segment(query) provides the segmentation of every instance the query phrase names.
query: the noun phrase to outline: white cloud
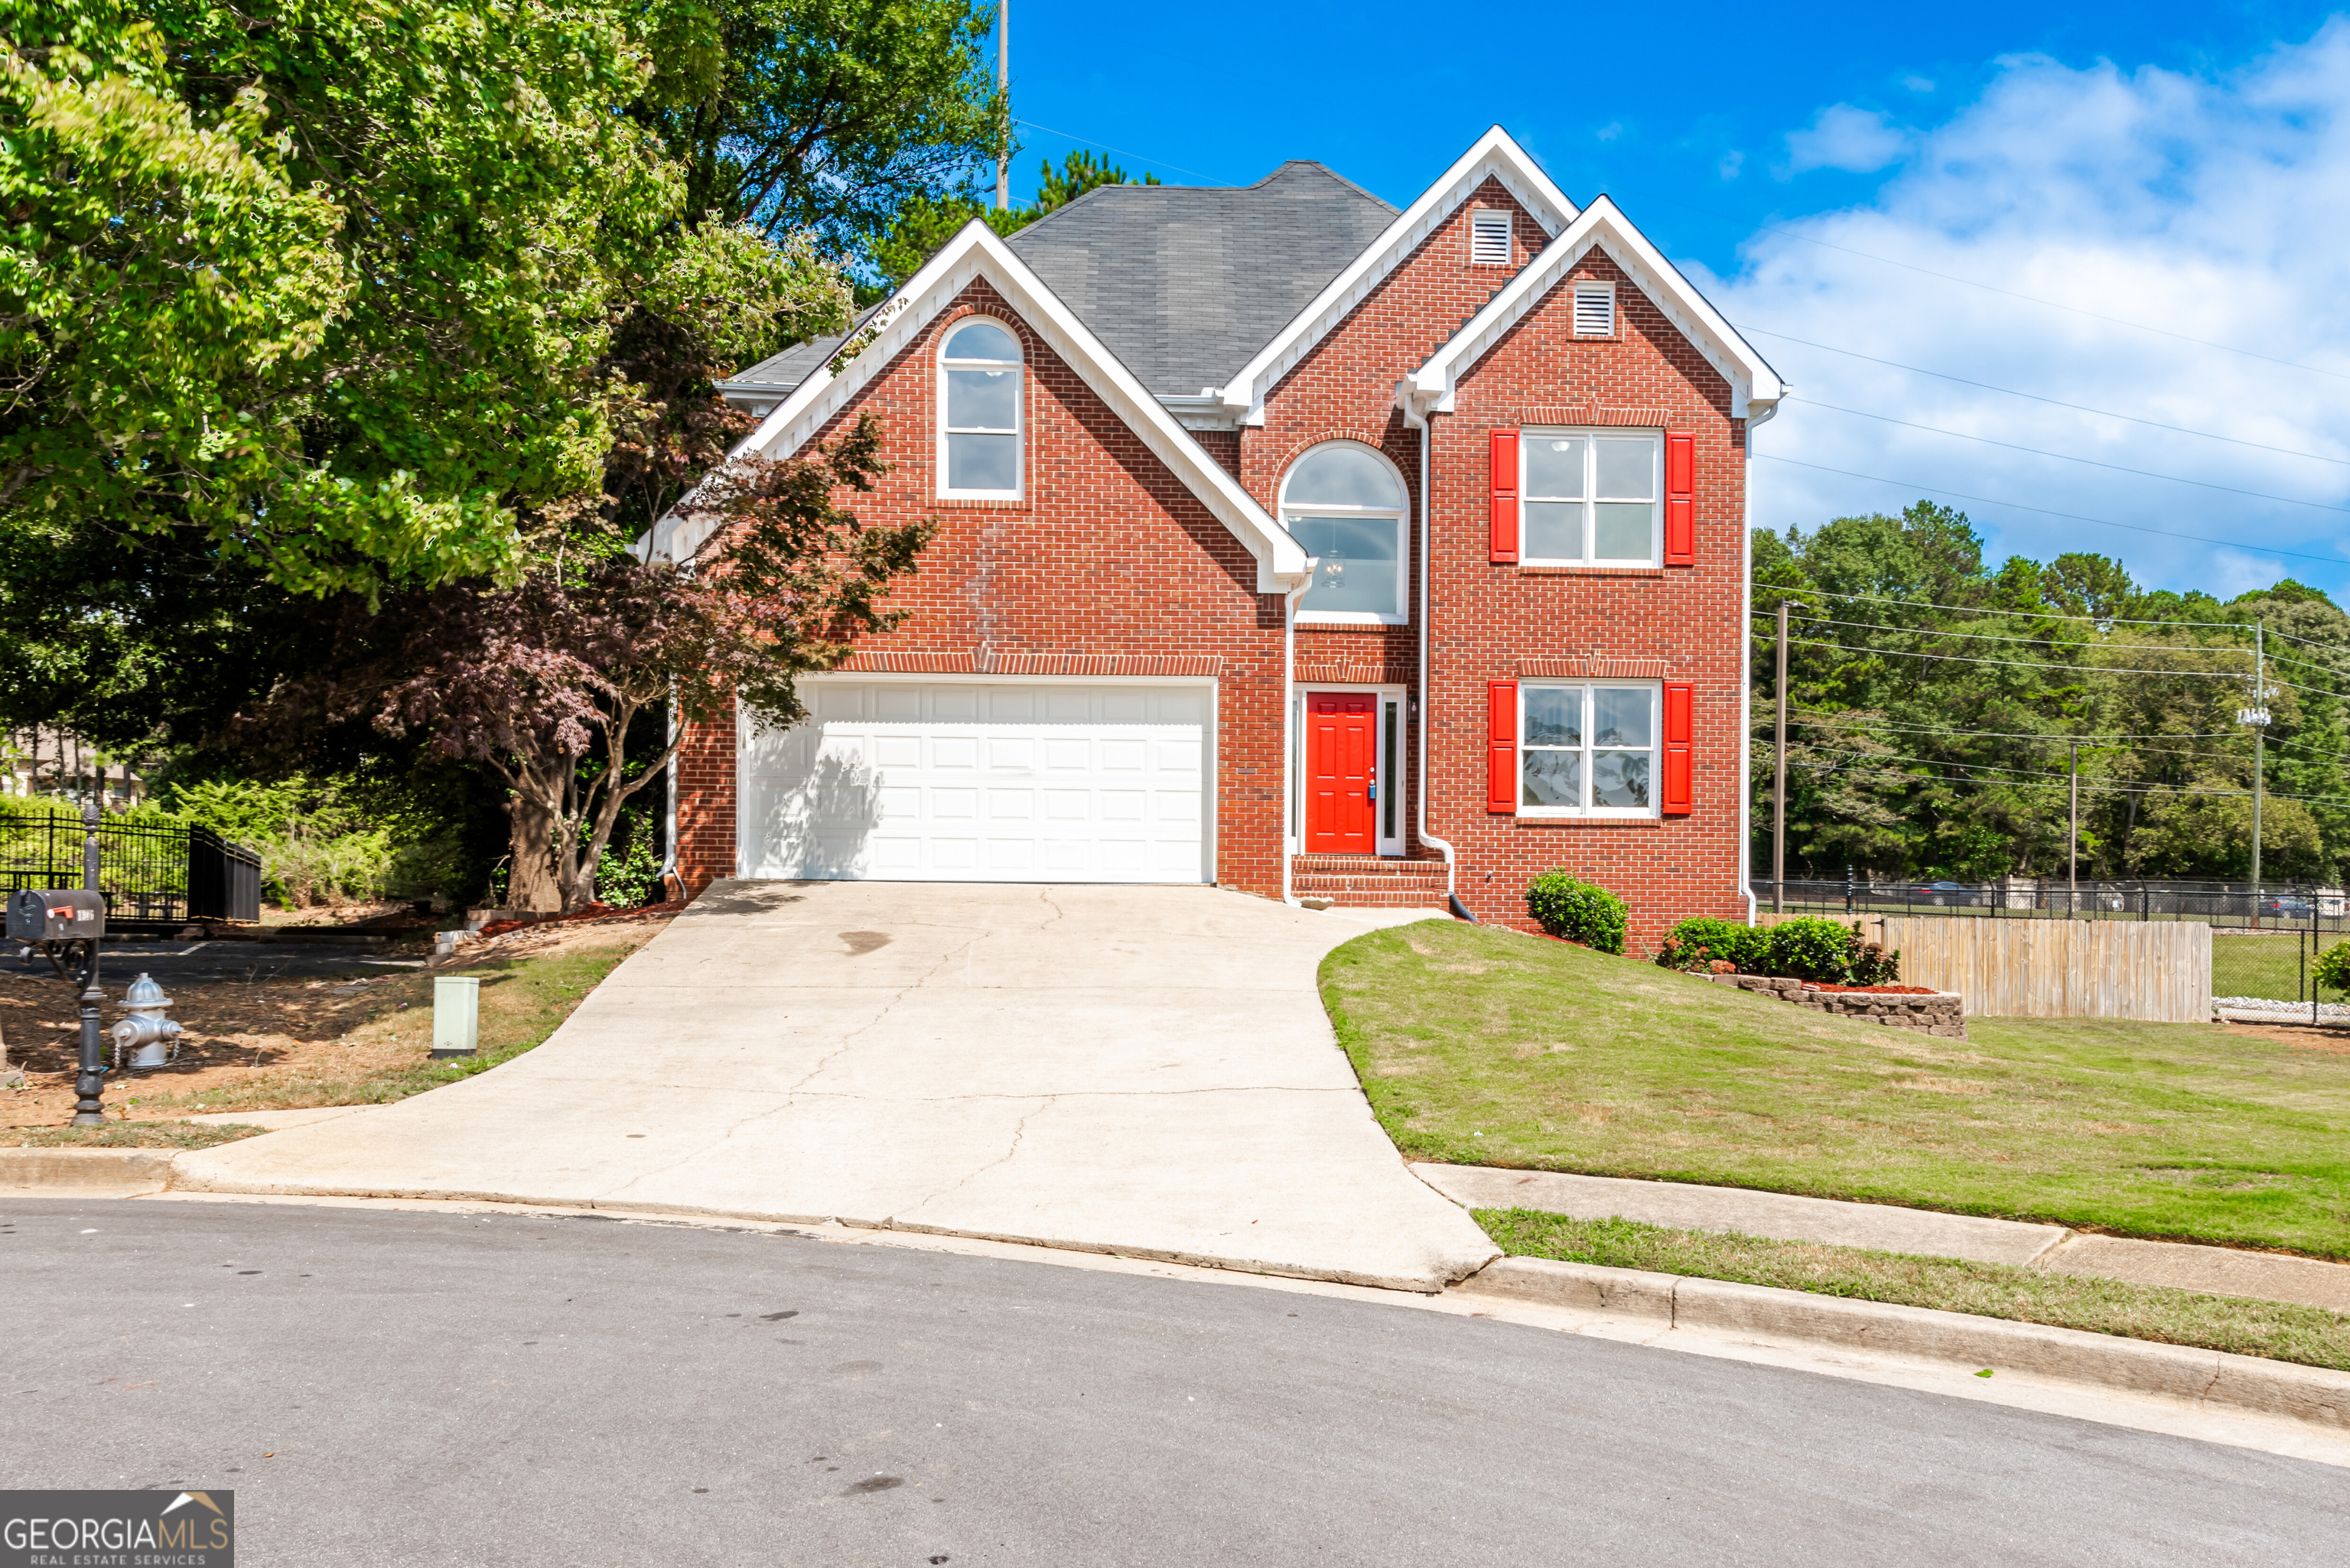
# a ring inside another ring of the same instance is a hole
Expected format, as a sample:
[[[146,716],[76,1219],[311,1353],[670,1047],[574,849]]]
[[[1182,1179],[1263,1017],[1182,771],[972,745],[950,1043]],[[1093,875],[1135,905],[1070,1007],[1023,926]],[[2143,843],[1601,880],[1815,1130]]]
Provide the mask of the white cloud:
[[[1910,145],[1909,134],[1890,124],[1881,113],[1838,103],[1820,110],[1809,129],[1787,133],[1788,171],[1794,173],[1819,167],[1855,172],[1873,172],[1897,161]]]
[[[2350,515],[2100,469],[1885,422],[1866,413],[2227,487],[2350,507],[2350,465],[2282,455],[2029,401],[1789,342],[1790,337],[2192,430],[2350,462],[2350,21],[2335,21],[2311,39],[2214,78],[2012,57],[1979,100],[1928,133],[1868,205],[1799,219],[1750,240],[1738,275],[1708,289],[1806,399],[1860,414],[1791,400],[1756,436],[1755,521],[1774,528],[1901,505],[1936,489],[2228,542],[2224,548],[1960,500],[1999,556],[2088,550],[2117,556],[2150,585],[2230,592],[2290,574],[2341,595],[2350,591]],[[2061,310],[1850,254],[1852,251],[2076,307]],[[2230,345],[2336,372],[2318,374],[2182,339]],[[1893,486],[1795,466],[1776,458],[1901,481]],[[2097,317],[2166,327],[2171,337]]]
[[[1910,91],[1923,93],[1935,91],[1936,83],[1931,79],[1918,75],[1913,75],[1903,78],[1900,85]]]
[[[1737,179],[1741,172],[1745,158],[1744,151],[1732,150],[1722,155],[1718,166],[1721,177],[1726,181]]]

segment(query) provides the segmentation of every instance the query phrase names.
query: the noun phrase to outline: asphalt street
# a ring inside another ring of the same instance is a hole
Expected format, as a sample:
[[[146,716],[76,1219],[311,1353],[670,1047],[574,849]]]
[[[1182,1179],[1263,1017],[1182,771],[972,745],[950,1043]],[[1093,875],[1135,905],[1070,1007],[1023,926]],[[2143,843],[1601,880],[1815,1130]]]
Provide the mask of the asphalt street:
[[[2310,1462],[1936,1396],[1366,1302],[747,1231],[491,1211],[484,1216],[312,1207],[15,1198],[0,1202],[0,1471],[11,1487],[233,1488],[245,1564],[816,1564],[1931,1563],[2295,1564],[2342,1561],[2350,1473]]]
[[[393,971],[421,969],[423,959],[387,957],[378,949],[346,944],[199,941],[164,943],[108,940],[101,942],[101,984],[115,998],[140,972],[148,972],[169,991],[222,981],[242,982],[376,976]],[[0,960],[14,972],[50,978],[54,972],[38,954],[15,943],[0,949]]]

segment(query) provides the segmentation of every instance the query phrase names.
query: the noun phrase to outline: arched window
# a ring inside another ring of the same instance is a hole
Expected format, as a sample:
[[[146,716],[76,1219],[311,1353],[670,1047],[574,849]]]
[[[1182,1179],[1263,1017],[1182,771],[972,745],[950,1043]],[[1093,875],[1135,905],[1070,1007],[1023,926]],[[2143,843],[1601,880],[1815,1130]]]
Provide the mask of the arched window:
[[[1282,485],[1280,509],[1284,524],[1309,556],[1319,558],[1313,585],[1300,602],[1301,618],[1344,624],[1402,624],[1406,618],[1405,486],[1392,463],[1375,449],[1354,441],[1334,441],[1313,448],[1292,466]]]
[[[1022,351],[1017,338],[1004,325],[972,317],[950,329],[941,350],[941,453],[942,495],[998,498],[1019,495],[1022,477],[1021,423],[1023,402]]]

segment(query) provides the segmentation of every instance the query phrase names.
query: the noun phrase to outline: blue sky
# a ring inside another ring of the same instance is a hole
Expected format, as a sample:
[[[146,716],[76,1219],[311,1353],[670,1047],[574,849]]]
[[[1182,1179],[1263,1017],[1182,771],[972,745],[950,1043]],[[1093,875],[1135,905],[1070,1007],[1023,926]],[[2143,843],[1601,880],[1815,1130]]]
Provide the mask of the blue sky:
[[[2232,594],[2290,574],[2350,601],[2350,21],[2310,6],[2043,6],[1757,8],[1538,7],[1476,13],[1483,38],[1420,42],[1427,6],[1191,6],[1178,12],[1013,0],[1014,111],[1024,123],[1014,192],[1032,189],[1038,161],[1085,143],[1174,182],[1247,182],[1288,156],[1316,157],[1391,202],[1407,202],[1491,122],[1507,126],[1577,202],[1605,190],[1728,311],[1795,385],[1798,399],[1756,437],[1755,520],[1774,528],[1959,493],[1997,556],[2087,549],[2121,557],[2148,585]]]

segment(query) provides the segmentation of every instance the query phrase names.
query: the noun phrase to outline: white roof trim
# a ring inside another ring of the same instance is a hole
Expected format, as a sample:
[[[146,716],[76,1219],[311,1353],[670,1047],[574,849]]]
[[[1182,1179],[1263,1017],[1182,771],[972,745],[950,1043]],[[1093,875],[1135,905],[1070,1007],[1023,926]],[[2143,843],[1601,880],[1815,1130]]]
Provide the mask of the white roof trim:
[[[1788,389],[1773,368],[1604,194],[1561,233],[1398,390],[1412,414],[1450,410],[1460,377],[1556,286],[1588,251],[1600,246],[1730,383],[1732,389],[1732,416],[1759,422],[1769,418]]]
[[[787,456],[800,450],[976,278],[986,278],[1021,317],[1251,553],[1257,564],[1256,593],[1286,593],[1311,571],[1306,555],[1224,468],[1204,452],[1169,410],[1150,393],[982,220],[972,220],[865,324],[869,338],[837,375],[827,366],[811,374],[731,454]],[[656,526],[650,543],[656,557],[687,561],[713,531],[716,522],[691,514],[690,495]]]
[[[1498,179],[1552,236],[1575,220],[1578,210],[1504,130],[1497,125],[1487,131],[1266,345],[1219,392],[1225,405],[1236,411],[1245,410],[1247,422],[1261,422],[1265,394],[1490,177]]]

